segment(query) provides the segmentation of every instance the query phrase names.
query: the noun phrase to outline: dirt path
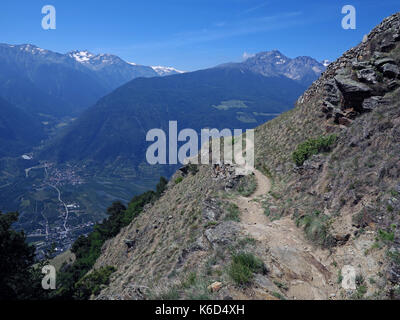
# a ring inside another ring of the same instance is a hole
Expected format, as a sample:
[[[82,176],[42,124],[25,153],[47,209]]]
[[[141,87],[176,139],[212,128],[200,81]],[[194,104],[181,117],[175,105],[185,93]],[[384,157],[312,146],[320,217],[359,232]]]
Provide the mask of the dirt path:
[[[254,173],[257,183],[257,188],[255,192],[249,197],[245,197],[241,196],[236,200],[236,204],[239,208],[242,214],[241,220],[244,230],[248,232],[251,236],[257,240],[265,240],[268,229],[268,225],[269,221],[267,217],[264,213],[264,210],[258,200],[269,192],[271,188],[271,183],[269,179],[259,171],[255,169]]]
[[[259,255],[264,261],[264,263],[275,271],[269,277],[283,283],[287,286],[286,290],[281,290],[281,294],[287,298],[296,299],[327,299],[336,291],[332,282],[332,275],[322,261],[328,261],[329,252],[318,249],[312,248],[311,244],[306,240],[302,230],[297,228],[293,220],[288,216],[271,222],[266,215],[260,201],[271,189],[271,183],[269,179],[259,171],[255,169],[254,173],[257,183],[257,189],[251,196],[247,197],[240,196],[234,201],[241,212],[241,225],[243,228],[243,234],[257,240]],[[264,288],[266,292],[271,291],[271,288]],[[263,297],[256,294],[256,298]],[[261,289],[257,288],[259,294]]]

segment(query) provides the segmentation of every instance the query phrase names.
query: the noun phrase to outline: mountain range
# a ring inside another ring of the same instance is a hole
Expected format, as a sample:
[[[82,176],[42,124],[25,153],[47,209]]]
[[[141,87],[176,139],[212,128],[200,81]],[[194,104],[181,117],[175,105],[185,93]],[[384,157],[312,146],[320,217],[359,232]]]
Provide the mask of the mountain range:
[[[106,54],[95,55],[86,51],[75,51],[64,54],[49,51],[30,44],[16,45],[0,44],[0,96],[33,115],[44,114],[56,116],[75,115],[93,104],[99,99],[125,83],[137,77],[154,77],[176,73],[175,69],[155,68],[129,63],[114,55]]]
[[[93,162],[101,163],[125,160],[137,166],[145,160],[145,138],[147,131],[153,128],[168,128],[168,121],[176,120],[182,128],[192,128],[196,130],[203,128],[235,128],[239,129],[252,128],[281,113],[290,109],[297,98],[321,73],[325,68],[322,64],[309,57],[288,58],[278,51],[271,51],[258,54],[241,63],[232,63],[194,72],[183,73],[161,78],[142,78],[134,79],[98,101],[95,105],[87,110],[48,147],[41,156],[62,162],[75,161]],[[85,64],[96,65],[95,57],[81,54],[80,56],[72,55]]]

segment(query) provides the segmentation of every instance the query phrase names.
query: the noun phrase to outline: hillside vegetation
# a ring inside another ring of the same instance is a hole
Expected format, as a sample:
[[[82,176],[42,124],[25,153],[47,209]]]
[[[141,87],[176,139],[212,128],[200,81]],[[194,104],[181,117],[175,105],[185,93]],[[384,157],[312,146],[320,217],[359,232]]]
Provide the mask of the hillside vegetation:
[[[108,286],[97,295],[96,299],[147,299],[151,298],[176,299],[222,299],[227,298],[288,299],[378,299],[399,298],[399,281],[400,165],[399,150],[400,96],[399,81],[400,49],[399,39],[400,13],[386,19],[369,34],[360,45],[348,51],[330,67],[298,100],[295,108],[256,129],[256,170],[257,192],[241,195],[239,190],[254,190],[251,186],[244,188],[241,177],[236,176],[231,166],[200,166],[197,172],[189,173],[186,169],[178,170],[169,183],[165,194],[145,210],[115,237],[106,242],[94,266],[95,271],[112,264],[117,270],[111,277]],[[355,269],[356,275],[355,288],[346,291],[341,285],[343,267]],[[272,184],[272,189],[262,189],[261,171]],[[132,239],[136,244],[128,249],[123,239]]]

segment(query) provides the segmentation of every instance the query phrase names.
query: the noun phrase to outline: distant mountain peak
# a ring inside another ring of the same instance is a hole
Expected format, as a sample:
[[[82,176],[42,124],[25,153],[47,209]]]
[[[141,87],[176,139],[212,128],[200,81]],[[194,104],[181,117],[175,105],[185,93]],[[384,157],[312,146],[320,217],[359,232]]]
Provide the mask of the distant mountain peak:
[[[307,85],[317,79],[321,73],[325,70],[325,66],[311,57],[306,56],[302,56],[291,59],[275,48],[274,50],[262,52],[251,56],[239,65],[257,73],[267,76],[284,76],[293,80],[304,82]]]
[[[252,57],[251,57],[248,59],[260,60],[275,59],[274,63],[281,64],[285,63],[290,59],[287,57],[278,50],[275,49],[275,50],[263,52],[261,52]]]
[[[186,72],[176,69],[172,67],[158,66],[154,66],[150,67],[159,75],[161,76],[165,76],[175,74],[181,74]]]
[[[49,53],[49,51],[41,48],[35,45],[31,44],[12,45],[10,44],[0,44],[0,46],[15,49],[19,49],[20,51],[24,51],[33,54],[42,54]]]

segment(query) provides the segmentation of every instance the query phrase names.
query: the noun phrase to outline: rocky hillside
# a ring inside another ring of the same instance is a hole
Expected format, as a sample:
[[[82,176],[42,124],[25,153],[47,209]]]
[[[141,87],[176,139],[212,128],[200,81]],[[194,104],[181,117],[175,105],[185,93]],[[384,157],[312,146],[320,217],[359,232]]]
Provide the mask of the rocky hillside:
[[[330,249],[332,255],[326,263],[337,265],[335,273],[346,264],[354,266],[365,281],[368,296],[388,297],[398,294],[399,272],[399,201],[400,183],[399,132],[400,114],[399,103],[400,21],[400,13],[386,19],[364,38],[361,44],[345,53],[340,59],[330,65],[327,70],[298,101],[295,109],[258,128],[256,136],[256,154],[258,168],[272,175],[274,182],[270,203],[276,206],[275,218],[292,215],[299,224],[304,224],[308,238]],[[301,148],[309,138],[316,143],[321,137],[333,134],[337,137],[329,151],[318,154],[309,153],[302,165],[295,165],[292,156],[296,149],[308,154]]]
[[[232,167],[218,166],[184,167],[173,176],[165,193],[154,205],[150,206],[116,237],[106,243],[94,268],[113,266],[117,269],[96,299],[200,299],[388,299],[400,297],[400,142],[400,84],[399,77],[400,55],[400,12],[386,19],[364,38],[361,44],[345,53],[341,58],[331,64],[318,80],[299,99],[295,108],[256,129],[256,170],[254,176],[236,177]],[[348,270],[355,270],[353,280],[346,284]]]

